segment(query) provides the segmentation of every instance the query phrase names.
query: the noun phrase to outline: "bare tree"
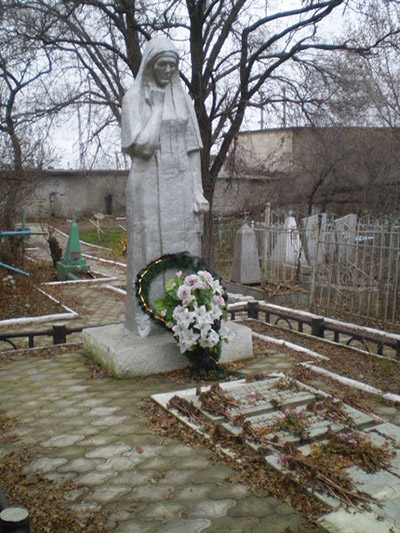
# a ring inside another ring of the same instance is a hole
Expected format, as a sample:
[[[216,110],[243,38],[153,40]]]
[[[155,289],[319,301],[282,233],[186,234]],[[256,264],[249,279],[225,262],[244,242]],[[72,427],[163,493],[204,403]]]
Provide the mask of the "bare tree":
[[[361,43],[346,39],[328,41],[321,23],[332,18],[337,13],[347,17],[350,7],[357,8],[358,2],[351,0],[300,0],[292,3],[293,9],[282,9],[280,2],[270,2],[266,13],[265,4],[247,0],[163,0],[153,3],[148,0],[119,0],[112,2],[101,0],[82,0],[59,2],[49,0],[15,1],[21,11],[34,12],[37,20],[46,20],[46,27],[33,28],[29,36],[48,46],[55,46],[64,53],[69,69],[76,65],[80,89],[86,92],[79,102],[107,110],[93,134],[97,134],[113,121],[119,124],[122,95],[139,68],[142,44],[156,32],[162,31],[181,44],[185,52],[182,62],[182,77],[193,99],[203,141],[202,164],[203,188],[212,208],[216,180],[235,137],[242,125],[246,111],[250,105],[265,108],[267,112],[282,101],[282,85],[296,88],[296,65],[312,70],[318,51],[330,52],[339,51],[366,53],[378,43],[399,31],[397,27],[383,26],[380,32]],[[212,215],[206,220],[203,247],[206,256],[212,257]]]
[[[294,147],[291,172],[295,180],[292,190],[292,201],[304,214],[312,214],[313,210],[322,211],[328,210],[344,214],[347,210],[361,214],[367,212],[381,216],[389,212],[396,212],[400,208],[398,171],[399,165],[398,149],[399,145],[399,133],[385,128],[336,127],[320,128],[300,128],[294,135]]]
[[[21,21],[15,11],[1,5],[0,34],[0,148],[2,154],[1,161],[0,195],[1,211],[0,223],[2,228],[13,229],[18,201],[24,193],[27,167],[31,170],[40,167],[43,160],[43,147],[37,129],[33,127],[35,119],[40,115],[39,108],[41,99],[37,91],[43,77],[51,73],[52,63],[50,55],[46,50],[21,36],[18,31]]]

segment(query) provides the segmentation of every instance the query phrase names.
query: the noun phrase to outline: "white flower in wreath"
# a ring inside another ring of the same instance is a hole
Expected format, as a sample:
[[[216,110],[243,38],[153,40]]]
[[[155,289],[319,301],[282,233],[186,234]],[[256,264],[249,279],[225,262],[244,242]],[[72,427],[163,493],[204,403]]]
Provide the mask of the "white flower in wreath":
[[[219,305],[215,304],[212,303],[210,313],[213,320],[213,322],[220,319],[222,317],[223,313],[223,312]]]
[[[179,318],[177,322],[181,324],[184,328],[188,329],[190,325],[194,321],[196,314],[193,312],[189,311],[189,309],[185,308],[181,314],[180,312]]]
[[[213,291],[215,295],[222,296],[223,288],[219,281],[214,279],[212,279],[207,281],[208,284]]]
[[[178,322],[172,327],[172,331],[175,333],[173,334],[179,337],[182,333],[185,333],[188,329],[182,322]]]
[[[192,329],[189,329],[179,334],[179,344],[181,353],[183,353],[188,350],[190,350],[194,347],[195,347],[200,337],[199,333],[195,333]]]
[[[177,321],[179,320],[180,315],[184,312],[185,308],[185,307],[179,305],[174,308],[173,313],[172,315],[174,320]]]
[[[192,290],[203,290],[207,288],[207,284],[197,275],[196,274],[192,274],[192,275],[187,276],[184,281],[184,284]]]
[[[213,324],[215,320],[212,316],[212,313],[207,310],[205,306],[206,305],[200,305],[202,306],[196,308],[195,311],[195,315],[196,323],[197,327],[201,327],[204,324]]]
[[[205,340],[212,327],[211,323],[205,322],[204,323],[200,325],[197,322],[195,326],[200,332],[200,335],[201,339]]]
[[[216,305],[221,306],[225,305],[225,302],[222,296],[218,295],[214,295],[212,301],[212,303]]]
[[[197,284],[200,280],[199,276],[195,274],[187,275],[184,281],[184,285],[192,289],[196,288]]]
[[[208,334],[206,338],[202,339],[200,336],[199,342],[200,346],[204,348],[212,348],[217,345],[220,341],[220,339],[219,335],[215,330],[211,329]]]

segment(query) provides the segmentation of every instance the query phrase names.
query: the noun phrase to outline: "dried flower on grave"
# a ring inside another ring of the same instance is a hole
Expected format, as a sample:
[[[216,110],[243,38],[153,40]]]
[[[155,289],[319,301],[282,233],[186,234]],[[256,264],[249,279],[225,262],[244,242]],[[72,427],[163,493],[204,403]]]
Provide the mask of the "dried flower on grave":
[[[271,398],[270,401],[272,407],[276,410],[280,410],[282,407],[282,402],[278,400],[275,398]]]
[[[390,465],[390,460],[394,453],[390,451],[387,444],[380,446],[373,444],[370,438],[367,434],[356,431],[335,433],[329,429],[327,433],[328,442],[314,448],[313,455],[319,454],[330,454],[336,456],[338,461],[344,465],[357,465],[365,471],[369,473],[375,472]]]
[[[306,409],[313,414],[317,414],[334,422],[343,424],[349,427],[356,428],[356,424],[350,415],[344,408],[342,402],[329,396],[318,396],[307,404]]]
[[[273,388],[282,391],[287,390],[296,391],[300,390],[298,383],[294,380],[290,378],[282,377],[277,380],[271,384],[271,388]]]
[[[233,426],[242,426],[245,421],[245,417],[243,413],[238,413],[240,414],[235,415],[230,418],[230,421]]]
[[[250,383],[263,380],[265,379],[269,379],[269,377],[270,377],[268,372],[260,372],[262,373],[257,373],[249,375],[246,375],[245,380],[246,383]]]
[[[354,484],[346,471],[334,455],[321,453],[314,453],[315,446],[311,454],[305,455],[299,450],[292,445],[285,443],[283,452],[279,457],[282,465],[286,468],[294,473],[296,481],[302,486],[311,488],[312,490],[324,492],[332,497],[337,499],[346,505],[354,505],[360,503],[370,502],[374,500],[372,497],[354,488]]]
[[[169,401],[167,405],[167,409],[174,409],[187,417],[189,421],[197,425],[202,426],[204,416],[198,408],[191,402],[175,394]]]
[[[242,424],[242,429],[239,437],[255,444],[260,452],[265,454],[274,453],[279,453],[283,447],[279,442],[279,437],[275,434],[269,435],[269,433],[273,431],[273,428],[268,426],[260,427],[253,426],[250,420],[246,419]]]
[[[307,438],[307,434],[306,429],[309,424],[309,422],[305,413],[302,409],[290,409],[288,408],[278,415],[273,426],[274,430],[281,430],[286,431],[293,434],[297,436],[303,440]]]
[[[201,409],[215,415],[221,415],[229,418],[228,410],[239,407],[240,401],[234,399],[225,393],[218,383],[211,385],[209,389],[203,392],[202,393],[201,388],[196,388],[196,394],[201,404]]]
[[[256,405],[257,402],[264,399],[264,395],[257,391],[252,391],[246,395],[246,398],[251,405]]]
[[[289,444],[285,444],[283,453],[279,457],[279,463],[286,468],[295,472],[296,477],[299,482],[316,490],[320,490],[338,499],[345,504],[355,504],[359,502],[368,502],[374,499],[362,492],[355,489],[353,483],[346,470],[349,466],[356,465],[370,473],[389,466],[392,455],[387,446],[378,446],[373,444],[368,435],[356,431],[335,433],[329,429],[327,433],[328,442],[316,445],[312,445],[310,454],[306,456]]]

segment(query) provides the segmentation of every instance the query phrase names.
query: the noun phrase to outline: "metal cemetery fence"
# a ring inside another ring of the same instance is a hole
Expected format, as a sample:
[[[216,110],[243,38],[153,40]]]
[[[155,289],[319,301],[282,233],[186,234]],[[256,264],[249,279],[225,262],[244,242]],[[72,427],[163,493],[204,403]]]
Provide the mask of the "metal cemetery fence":
[[[400,286],[400,224],[389,219],[380,221],[374,220],[359,220],[356,224],[339,226],[333,222],[327,224],[324,232],[319,228],[317,239],[316,252],[311,259],[310,307],[315,312],[327,312],[341,316],[355,316],[380,322],[379,326],[399,326],[400,322],[399,304]]]
[[[279,287],[289,290],[300,287],[307,291],[308,309],[317,314],[333,316],[352,321],[364,321],[378,327],[400,329],[400,220],[393,220],[390,216],[383,219],[367,218],[359,219],[355,214],[340,218],[328,217],[325,213],[300,219],[291,215],[267,211],[264,222],[250,222],[256,232],[264,282],[267,290]],[[216,236],[220,235],[219,246],[224,250],[226,263],[229,250],[233,250],[234,233],[244,220],[225,221],[222,236],[217,222]]]

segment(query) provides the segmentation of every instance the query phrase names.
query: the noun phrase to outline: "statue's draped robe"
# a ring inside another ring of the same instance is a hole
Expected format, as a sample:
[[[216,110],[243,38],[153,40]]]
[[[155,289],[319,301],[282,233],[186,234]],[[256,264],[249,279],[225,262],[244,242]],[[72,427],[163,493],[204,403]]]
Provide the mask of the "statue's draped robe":
[[[126,94],[123,101],[122,118],[122,149],[132,157],[132,165],[128,180],[126,198],[126,207],[128,238],[127,249],[128,256],[126,317],[125,324],[128,331],[142,336],[159,333],[159,327],[150,324],[150,320],[138,307],[134,284],[138,272],[153,260],[164,254],[188,251],[195,255],[200,255],[201,222],[203,218],[194,212],[195,185],[200,179],[200,166],[193,161],[201,148],[201,140],[191,101],[182,88],[177,69],[172,80],[165,90],[165,97],[157,147],[148,159],[134,154],[135,143],[140,133],[146,125],[150,115],[148,97],[151,86],[155,86],[152,70],[152,65],[155,57],[164,52],[176,52],[174,45],[165,38],[151,40],[146,49],[138,75],[132,87]]]

